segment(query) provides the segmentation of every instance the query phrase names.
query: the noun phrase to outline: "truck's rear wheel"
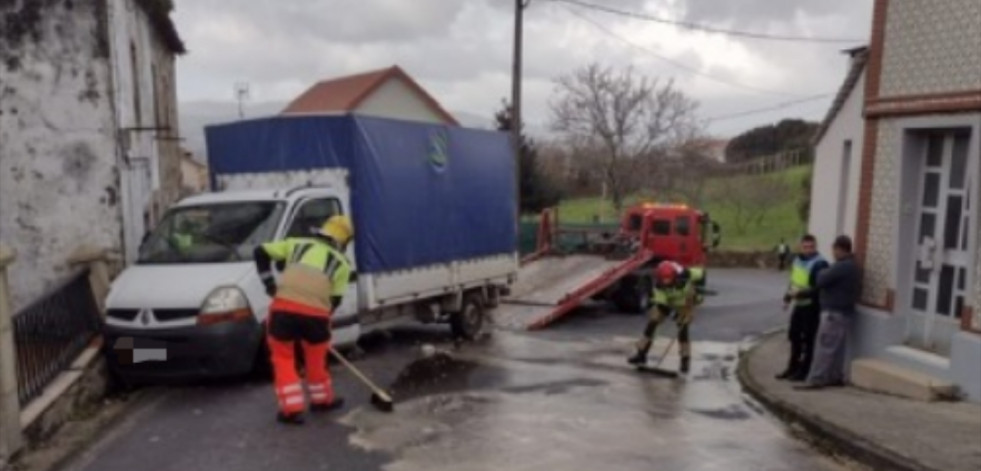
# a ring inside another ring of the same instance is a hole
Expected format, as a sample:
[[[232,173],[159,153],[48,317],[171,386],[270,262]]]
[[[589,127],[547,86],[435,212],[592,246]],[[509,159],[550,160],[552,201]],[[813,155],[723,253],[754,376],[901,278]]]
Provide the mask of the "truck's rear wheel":
[[[642,314],[649,310],[652,287],[652,282],[649,277],[643,276],[624,279],[619,289],[614,297],[614,301],[619,311],[627,313]]]
[[[483,328],[485,317],[484,307],[480,297],[476,295],[467,295],[464,300],[463,306],[460,312],[452,313],[450,317],[450,324],[452,333],[454,337],[461,338],[468,340],[475,340],[480,334]]]

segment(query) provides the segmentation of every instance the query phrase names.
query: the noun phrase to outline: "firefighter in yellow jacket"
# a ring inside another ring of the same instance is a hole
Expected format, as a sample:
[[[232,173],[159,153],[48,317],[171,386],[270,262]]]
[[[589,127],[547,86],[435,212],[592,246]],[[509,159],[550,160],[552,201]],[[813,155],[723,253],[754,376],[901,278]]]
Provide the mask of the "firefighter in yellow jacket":
[[[650,311],[650,319],[644,331],[643,336],[638,342],[636,354],[628,359],[629,363],[640,366],[647,363],[647,356],[652,344],[658,324],[673,314],[678,328],[677,336],[681,360],[680,369],[683,374],[690,370],[690,358],[691,350],[689,334],[689,326],[693,318],[694,307],[702,303],[702,294],[698,293],[697,284],[705,274],[701,268],[686,268],[674,262],[662,261],[655,270],[656,280],[652,298],[653,305]]]
[[[316,235],[309,238],[289,238],[260,245],[255,251],[255,263],[268,294],[273,297],[267,321],[267,340],[270,350],[275,380],[275,389],[279,406],[278,421],[289,424],[302,424],[305,405],[303,386],[296,370],[294,354],[295,342],[301,342],[306,369],[312,411],[329,411],[343,406],[343,399],[335,396],[326,362],[331,338],[330,319],[347,289],[352,268],[344,253],[347,245],[354,235],[351,220],[345,216],[334,216],[327,220]],[[278,287],[271,270],[272,261],[285,262]]]

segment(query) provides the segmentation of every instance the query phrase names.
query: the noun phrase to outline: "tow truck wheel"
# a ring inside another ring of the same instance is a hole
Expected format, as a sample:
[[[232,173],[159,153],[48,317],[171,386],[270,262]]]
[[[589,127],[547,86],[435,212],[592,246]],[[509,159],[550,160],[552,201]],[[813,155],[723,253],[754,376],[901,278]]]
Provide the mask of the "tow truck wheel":
[[[650,278],[645,276],[639,279],[637,285],[638,291],[637,296],[639,296],[637,304],[638,309],[637,314],[644,314],[649,311],[650,307],[653,288],[653,282]]]
[[[652,282],[649,277],[641,276],[642,277],[631,278],[623,280],[620,287],[613,298],[618,310],[625,313],[642,314],[649,310],[652,287]]]
[[[452,313],[450,317],[450,325],[453,336],[457,338],[463,338],[471,341],[477,339],[483,328],[485,314],[482,302],[479,296],[470,294],[465,297],[461,312]]]

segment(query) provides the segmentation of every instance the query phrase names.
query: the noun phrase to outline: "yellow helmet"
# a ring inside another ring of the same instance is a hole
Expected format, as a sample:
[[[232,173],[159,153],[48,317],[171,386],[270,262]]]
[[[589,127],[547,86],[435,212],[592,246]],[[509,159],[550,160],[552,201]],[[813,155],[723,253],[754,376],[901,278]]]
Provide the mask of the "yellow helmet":
[[[329,218],[323,225],[320,231],[321,235],[332,238],[339,244],[345,244],[353,238],[354,232],[353,226],[350,218],[344,215],[337,215]]]

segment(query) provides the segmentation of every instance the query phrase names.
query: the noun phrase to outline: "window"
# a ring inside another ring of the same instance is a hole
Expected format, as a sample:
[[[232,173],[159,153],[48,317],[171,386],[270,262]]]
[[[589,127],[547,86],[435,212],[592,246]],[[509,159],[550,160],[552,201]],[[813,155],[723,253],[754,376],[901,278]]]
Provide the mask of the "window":
[[[642,230],[643,220],[643,216],[636,214],[630,216],[628,224],[628,230],[634,232]]]
[[[247,260],[256,246],[270,239],[280,221],[284,204],[272,202],[244,202],[201,205],[192,207],[178,207],[168,212],[158,226],[147,237],[146,241],[140,249],[138,264],[179,264],[235,262]]]
[[[329,217],[342,213],[339,201],[330,197],[329,199],[317,199],[304,202],[300,208],[295,214],[287,233],[287,237],[308,237],[318,230]]]
[[[135,43],[131,42],[130,47],[131,70],[132,89],[134,104],[134,112],[135,116],[134,120],[137,127],[142,127],[142,115],[140,91],[139,83],[140,79],[137,49]]]
[[[836,233],[841,234],[846,233],[846,215],[848,208],[851,162],[852,162],[852,140],[845,140],[843,144],[840,178],[839,192],[838,211],[836,225]]]
[[[675,219],[675,234],[682,236],[689,236],[691,232],[690,221],[689,216],[680,216]]]
[[[653,221],[653,226],[652,231],[654,235],[665,236],[671,235],[671,220],[658,219]]]

